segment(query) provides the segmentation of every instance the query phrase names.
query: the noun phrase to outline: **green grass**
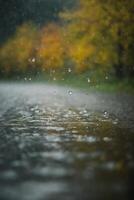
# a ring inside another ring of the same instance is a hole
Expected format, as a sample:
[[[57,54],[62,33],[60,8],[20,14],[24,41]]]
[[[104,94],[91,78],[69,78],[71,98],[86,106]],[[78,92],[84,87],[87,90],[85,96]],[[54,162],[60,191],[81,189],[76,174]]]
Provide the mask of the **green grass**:
[[[111,92],[121,92],[130,93],[134,94],[134,80],[129,79],[119,80],[118,79],[104,80],[106,81],[102,80],[96,81],[94,80],[90,82],[88,82],[88,78],[78,77],[71,77],[66,79],[63,81],[64,80],[54,81],[52,82],[61,85],[70,86],[76,88],[84,89],[88,91],[94,91]]]
[[[120,92],[133,93],[134,95],[134,84],[132,83],[127,83],[127,81],[114,81],[116,82],[104,83],[100,83],[100,84],[95,86],[95,89],[100,91],[115,92]]]
[[[59,77],[55,80],[52,80],[48,75],[40,74],[38,76],[34,77],[26,76],[27,79],[25,81],[25,77],[21,77],[20,79],[8,79],[5,81],[17,82],[17,83],[21,82],[25,83],[29,82],[36,83],[44,83],[55,84],[59,85],[68,86],[88,91],[92,91],[111,92],[118,92],[134,94],[134,80],[132,79],[124,79],[120,80],[109,76],[106,80],[106,77],[99,75],[101,74],[95,74],[94,76],[90,76],[92,75],[87,73],[85,74],[78,75],[70,74],[68,75],[63,78],[64,77]],[[89,80],[89,76],[90,78],[90,83]]]

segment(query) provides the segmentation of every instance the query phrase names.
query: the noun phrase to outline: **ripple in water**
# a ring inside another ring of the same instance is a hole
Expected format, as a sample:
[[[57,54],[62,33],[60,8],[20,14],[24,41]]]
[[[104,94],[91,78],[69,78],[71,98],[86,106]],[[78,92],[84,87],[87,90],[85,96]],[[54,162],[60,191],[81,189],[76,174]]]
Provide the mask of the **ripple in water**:
[[[127,181],[128,177],[128,173],[132,167],[129,163],[133,163],[134,158],[133,153],[133,148],[134,136],[129,129],[123,129],[119,120],[105,111],[102,113],[95,113],[82,107],[78,109],[58,107],[44,107],[40,105],[27,106],[23,108],[13,108],[5,114],[0,122],[0,168],[1,172],[0,179],[0,183],[1,187],[0,196],[8,200],[12,199],[17,200],[36,200],[45,198],[53,200],[57,194],[58,199],[64,199],[65,195],[69,199],[79,199],[79,196],[84,194],[91,195],[89,194],[96,195],[94,199],[98,199],[97,193],[94,191],[99,191],[99,186],[101,185],[102,194],[98,193],[100,196],[104,194],[108,195],[114,195],[123,199],[123,195],[127,190],[127,184],[124,184],[124,180]],[[120,189],[117,193],[117,184],[120,184]],[[125,163],[128,158],[129,162]]]

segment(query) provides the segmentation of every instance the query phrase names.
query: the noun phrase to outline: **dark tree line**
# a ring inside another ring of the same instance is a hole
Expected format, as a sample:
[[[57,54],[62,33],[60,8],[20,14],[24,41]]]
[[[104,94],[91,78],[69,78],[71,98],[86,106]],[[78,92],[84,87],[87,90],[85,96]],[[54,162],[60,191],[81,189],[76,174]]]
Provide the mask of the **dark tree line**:
[[[26,21],[32,21],[38,25],[40,26],[41,25],[47,22],[52,21],[56,21],[60,18],[58,18],[58,13],[67,7],[72,6],[74,0],[70,0],[66,1],[62,0],[16,0],[0,0],[0,41],[1,43],[5,41],[9,36],[15,32],[17,26],[22,24]]]

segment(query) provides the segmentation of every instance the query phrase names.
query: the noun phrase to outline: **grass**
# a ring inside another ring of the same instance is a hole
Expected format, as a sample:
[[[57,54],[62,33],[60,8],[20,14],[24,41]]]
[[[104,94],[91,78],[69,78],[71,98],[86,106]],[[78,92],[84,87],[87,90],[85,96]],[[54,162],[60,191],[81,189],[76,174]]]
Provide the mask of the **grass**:
[[[134,95],[134,84],[132,83],[130,83],[126,81],[117,81],[115,82],[106,83],[102,83],[100,84],[95,86],[95,89],[100,91],[115,92],[120,92],[133,93]]]
[[[66,80],[54,81],[52,82],[61,85],[70,86],[76,88],[84,89],[88,91],[93,91],[110,92],[123,92],[127,93],[134,94],[134,80],[129,79],[117,80],[119,79],[102,80],[98,80],[96,82],[93,78],[90,83],[88,78],[78,77],[72,77],[68,78],[64,79]]]
[[[59,78],[55,80],[50,79],[50,77],[46,75],[41,74],[36,77],[31,77],[29,76],[18,79],[10,79],[10,81],[20,82],[27,83],[27,82],[44,83],[54,84],[66,86],[70,86],[70,87],[82,89],[88,91],[92,91],[111,92],[118,92],[134,94],[134,80],[132,79],[124,79],[120,80],[113,77],[107,76],[102,78],[102,77],[96,74],[94,76],[90,76],[92,75],[87,73],[86,74],[76,75],[71,74],[66,76],[66,77]],[[88,78],[91,77],[91,79]],[[9,79],[6,80],[9,81]]]

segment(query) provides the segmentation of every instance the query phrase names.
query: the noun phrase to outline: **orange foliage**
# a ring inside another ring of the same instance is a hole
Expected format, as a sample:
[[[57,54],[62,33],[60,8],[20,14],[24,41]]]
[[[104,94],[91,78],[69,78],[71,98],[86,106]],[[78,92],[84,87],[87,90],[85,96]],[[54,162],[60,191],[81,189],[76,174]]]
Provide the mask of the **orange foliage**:
[[[95,51],[95,47],[93,45],[86,43],[88,42],[84,39],[82,40],[78,40],[72,45],[70,45],[70,50],[69,52],[71,60],[76,64],[75,68],[76,72],[82,72],[86,71],[89,67],[89,61],[91,65],[92,59],[92,57]]]
[[[27,70],[30,65],[30,61],[32,58],[35,46],[36,38],[37,34],[36,29],[33,24],[29,23],[25,23],[27,24],[24,24],[17,29],[15,35],[11,38],[1,47],[0,52],[0,62],[3,67],[5,72],[7,73],[20,71],[23,72]]]
[[[41,30],[41,34],[39,46],[38,50],[37,55],[38,60],[42,68],[47,70],[54,69],[56,70],[61,68],[64,64],[65,53],[64,42],[62,34],[62,32],[59,26],[54,24],[50,24]]]

